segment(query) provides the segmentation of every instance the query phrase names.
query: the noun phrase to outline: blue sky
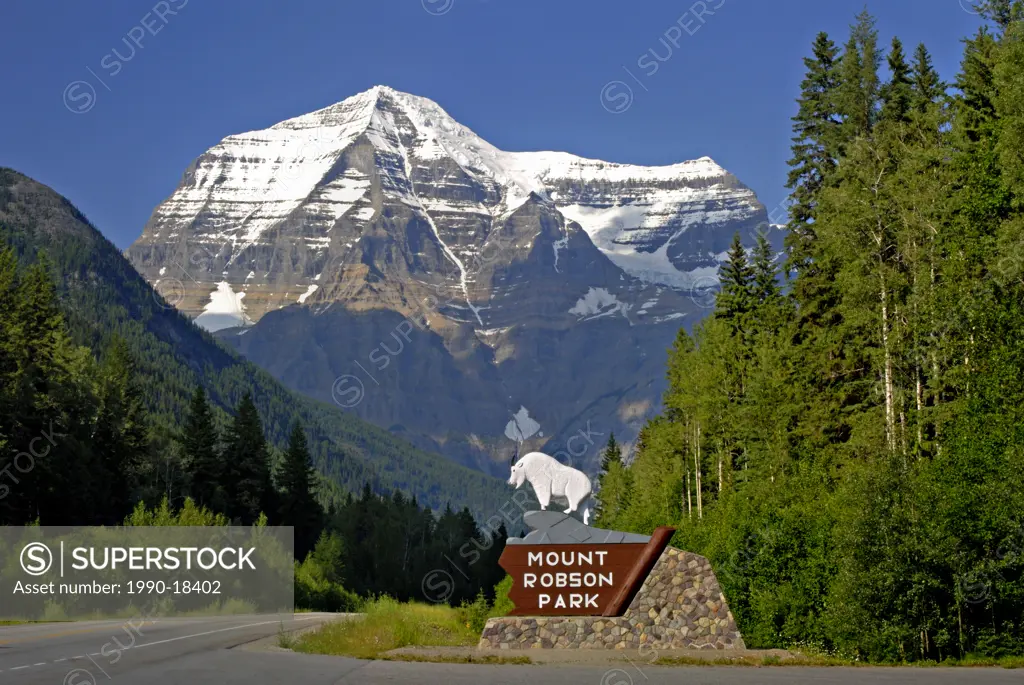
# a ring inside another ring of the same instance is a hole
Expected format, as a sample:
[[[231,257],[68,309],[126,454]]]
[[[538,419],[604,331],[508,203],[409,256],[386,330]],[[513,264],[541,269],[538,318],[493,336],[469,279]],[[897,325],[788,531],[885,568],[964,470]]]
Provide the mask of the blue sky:
[[[565,0],[110,0],[97,2],[6,0],[0,27],[0,62],[6,65],[0,116],[0,164],[29,174],[67,196],[119,247],[127,247],[138,235],[154,207],[171,193],[189,162],[226,135],[259,128],[331,104],[378,83],[431,98],[488,141],[506,150],[554,149],[614,161],[659,165],[709,155],[754,189],[770,210],[783,201],[791,122],[805,55],[817,30],[826,30],[840,43],[864,0],[711,0],[704,2]],[[980,20],[962,8],[969,0],[870,0],[884,45],[898,34],[910,50],[921,40],[928,45],[945,80],[955,76],[963,37],[976,31]]]

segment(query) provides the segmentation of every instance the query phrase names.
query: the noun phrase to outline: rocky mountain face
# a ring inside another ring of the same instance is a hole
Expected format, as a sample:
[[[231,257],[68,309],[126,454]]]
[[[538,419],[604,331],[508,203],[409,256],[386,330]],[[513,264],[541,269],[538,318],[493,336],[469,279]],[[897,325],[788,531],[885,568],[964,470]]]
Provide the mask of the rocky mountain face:
[[[609,163],[558,152],[504,152],[484,141],[429,100],[378,86],[327,108],[279,123],[266,130],[229,136],[195,160],[172,195],[158,207],[128,255],[140,272],[177,306],[294,389],[345,408],[412,441],[490,473],[505,475],[515,439],[593,472],[608,433],[631,442],[645,418],[657,411],[664,386],[665,354],[681,325],[689,326],[710,310],[718,266],[735,231],[750,245],[759,229],[781,247],[782,230],[768,226],[766,212],[753,193],[708,157],[659,168]]]

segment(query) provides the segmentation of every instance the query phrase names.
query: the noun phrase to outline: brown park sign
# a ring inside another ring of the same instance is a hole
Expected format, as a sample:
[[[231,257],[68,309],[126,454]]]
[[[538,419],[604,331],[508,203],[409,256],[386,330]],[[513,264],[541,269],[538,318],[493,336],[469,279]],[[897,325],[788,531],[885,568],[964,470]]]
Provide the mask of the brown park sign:
[[[509,595],[516,608],[510,615],[526,616],[547,615],[557,616],[576,615],[620,616],[627,608],[665,549],[675,529],[668,527],[659,527],[646,543],[620,542],[553,544],[507,544],[498,564],[514,579]]]

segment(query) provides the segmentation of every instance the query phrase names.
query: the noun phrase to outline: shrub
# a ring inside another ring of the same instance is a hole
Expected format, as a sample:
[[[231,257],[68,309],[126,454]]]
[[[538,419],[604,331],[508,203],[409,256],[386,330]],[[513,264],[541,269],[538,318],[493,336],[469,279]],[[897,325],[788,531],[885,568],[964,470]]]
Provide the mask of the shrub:
[[[482,631],[490,614],[492,608],[488,602],[482,589],[472,603],[463,602],[458,609],[458,614],[461,621],[470,629],[476,632]]]
[[[313,551],[309,553],[304,561],[295,563],[295,604],[297,608],[334,612],[355,610],[359,606],[360,600],[355,594],[345,589],[341,583],[341,539],[337,536],[324,533],[319,539]]]
[[[495,587],[495,598],[494,603],[489,615],[492,617],[508,616],[514,608],[514,603],[510,600],[508,596],[512,586],[512,576],[506,575]]]

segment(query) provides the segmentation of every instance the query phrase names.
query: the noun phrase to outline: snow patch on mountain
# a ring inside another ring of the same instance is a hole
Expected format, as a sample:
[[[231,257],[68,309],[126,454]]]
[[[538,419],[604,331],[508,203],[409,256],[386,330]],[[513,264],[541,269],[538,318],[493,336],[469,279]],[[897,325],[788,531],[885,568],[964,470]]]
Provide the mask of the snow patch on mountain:
[[[687,315],[684,313],[674,313],[660,317],[657,317],[654,319],[655,323],[661,323],[674,320],[680,319],[685,317]]]
[[[625,316],[629,309],[628,305],[622,302],[605,288],[595,288],[591,287],[583,297],[579,299],[573,307],[569,309],[568,313],[573,314],[581,319],[588,318],[598,318],[620,312]]]
[[[585,206],[577,204],[562,206],[558,209],[566,218],[579,224],[588,234],[597,247],[618,267],[645,283],[662,284],[681,289],[699,287],[708,277],[717,278],[718,265],[681,271],[667,256],[673,243],[684,235],[691,226],[707,223],[724,223],[735,217],[729,210],[713,211],[695,211],[677,219],[677,226],[671,235],[655,251],[642,251],[623,239],[625,233],[633,239],[645,237],[645,231],[660,231],[665,227],[659,219],[669,203],[661,202],[649,204],[635,204],[606,207]]]
[[[519,410],[506,425],[504,433],[506,437],[513,440],[522,441],[527,439],[538,433],[541,427],[539,423],[529,416],[529,412],[525,406],[521,406]]]
[[[585,158],[562,151],[532,151],[508,153],[506,159],[516,173],[538,179],[565,178],[577,178],[589,182],[622,183],[678,181],[720,177],[729,173],[707,156],[670,165],[656,166],[645,166]]]
[[[242,300],[246,293],[235,293],[228,281],[222,281],[217,284],[217,288],[210,293],[210,301],[204,308],[203,313],[196,317],[195,322],[208,331],[212,332],[227,328],[247,325],[251,323],[245,314]]]

